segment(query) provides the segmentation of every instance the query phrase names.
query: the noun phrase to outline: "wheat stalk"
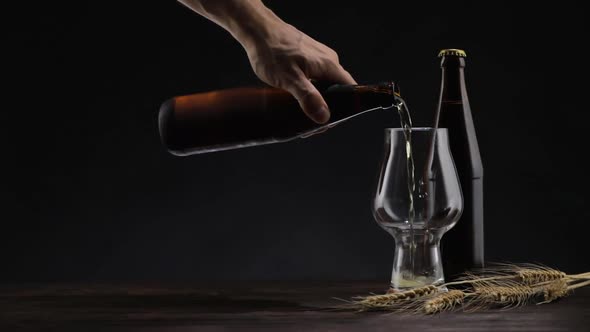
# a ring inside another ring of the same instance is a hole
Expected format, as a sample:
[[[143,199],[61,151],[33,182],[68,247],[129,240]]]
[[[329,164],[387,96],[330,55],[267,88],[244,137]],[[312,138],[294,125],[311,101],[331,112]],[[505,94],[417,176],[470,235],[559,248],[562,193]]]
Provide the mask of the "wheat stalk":
[[[587,272],[585,273],[573,275],[568,275],[567,277],[571,279],[584,279],[586,280],[590,279],[590,272]]]
[[[489,268],[480,270],[476,273],[472,272],[465,273],[463,277],[456,281],[449,282],[439,286],[430,285],[403,292],[394,292],[381,295],[373,295],[361,297],[356,297],[354,301],[348,301],[351,307],[362,311],[371,310],[385,310],[410,313],[434,314],[452,310],[462,307],[468,311],[473,311],[500,307],[506,309],[517,307],[531,303],[542,304],[548,303],[569,295],[574,289],[590,285],[590,272],[572,275],[568,275],[564,272],[538,264],[497,264]],[[467,285],[465,290],[452,289],[446,292],[448,286]]]
[[[575,283],[572,284],[568,286],[568,290],[574,290],[574,289],[590,285],[590,280],[586,280],[586,281]]]

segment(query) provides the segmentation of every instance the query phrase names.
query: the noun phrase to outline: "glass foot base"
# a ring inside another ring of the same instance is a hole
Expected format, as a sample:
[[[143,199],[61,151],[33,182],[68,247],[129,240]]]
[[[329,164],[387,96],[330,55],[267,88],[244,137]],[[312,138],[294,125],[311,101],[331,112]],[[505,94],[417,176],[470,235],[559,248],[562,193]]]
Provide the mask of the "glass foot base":
[[[390,291],[397,292],[401,292],[423,287],[431,285],[438,286],[444,284],[444,279],[434,281],[430,278],[422,277],[417,277],[413,279],[399,279],[391,282],[390,287]],[[446,287],[443,289],[446,290]]]

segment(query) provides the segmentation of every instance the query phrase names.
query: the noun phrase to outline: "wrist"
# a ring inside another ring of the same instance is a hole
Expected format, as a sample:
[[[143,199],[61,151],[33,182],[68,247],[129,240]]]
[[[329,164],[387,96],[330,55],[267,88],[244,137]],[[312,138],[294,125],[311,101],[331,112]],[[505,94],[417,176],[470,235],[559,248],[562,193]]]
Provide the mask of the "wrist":
[[[286,24],[269,9],[263,4],[261,0],[187,0],[177,0],[181,3],[224,28],[246,49],[250,49],[261,42],[268,39],[277,29]]]
[[[268,40],[271,35],[277,31],[280,26],[286,24],[260,1],[240,1],[233,9],[234,14],[228,22],[226,28],[239,43],[246,49],[253,47],[263,41]]]

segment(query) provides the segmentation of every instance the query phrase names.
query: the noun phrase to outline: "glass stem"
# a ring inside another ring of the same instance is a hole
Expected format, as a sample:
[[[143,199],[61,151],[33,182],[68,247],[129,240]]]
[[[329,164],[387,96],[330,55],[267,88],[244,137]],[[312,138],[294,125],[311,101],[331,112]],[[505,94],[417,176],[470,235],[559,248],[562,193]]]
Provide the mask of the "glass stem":
[[[438,285],[444,283],[444,277],[439,244],[443,232],[436,230],[429,230],[414,228],[412,232],[410,229],[398,229],[393,235],[396,243],[395,252],[391,282],[391,288],[398,290],[406,290],[414,288],[433,284]],[[416,247],[412,251],[412,243]]]

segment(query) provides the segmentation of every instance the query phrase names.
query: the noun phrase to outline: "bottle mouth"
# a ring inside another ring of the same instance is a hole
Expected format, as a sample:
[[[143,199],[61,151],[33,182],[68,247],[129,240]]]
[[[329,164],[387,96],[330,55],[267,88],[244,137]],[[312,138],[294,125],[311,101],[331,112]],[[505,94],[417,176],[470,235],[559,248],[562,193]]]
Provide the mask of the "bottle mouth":
[[[465,51],[461,49],[444,49],[439,52],[438,57],[451,56],[461,57],[465,57],[467,56]]]

